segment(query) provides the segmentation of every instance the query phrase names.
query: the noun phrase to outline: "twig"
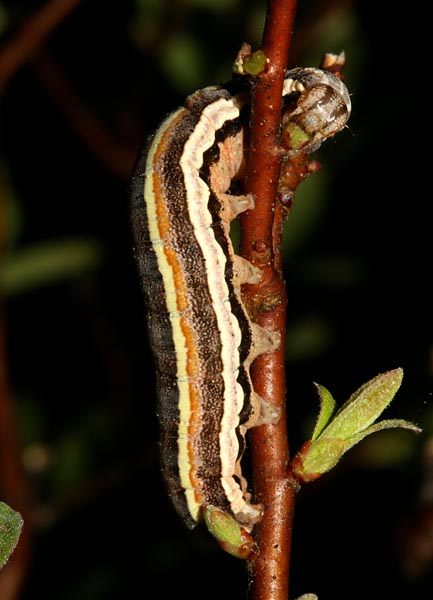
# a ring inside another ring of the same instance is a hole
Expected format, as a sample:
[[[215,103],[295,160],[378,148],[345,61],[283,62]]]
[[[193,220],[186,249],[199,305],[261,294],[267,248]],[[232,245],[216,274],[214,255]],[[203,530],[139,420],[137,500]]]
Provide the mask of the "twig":
[[[100,162],[111,172],[123,180],[128,180],[136,154],[134,150],[117,142],[109,133],[103,124],[82,100],[73,87],[64,76],[54,59],[40,49],[49,35],[72,10],[79,4],[81,0],[50,0],[38,13],[34,14],[9,43],[0,52],[0,94],[15,72],[29,59],[33,59],[36,70],[46,87],[48,92],[64,113],[74,129]]]
[[[277,425],[262,425],[251,432],[254,485],[258,498],[265,508],[263,519],[255,532],[259,545],[259,555],[250,565],[251,578],[250,595],[253,600],[287,600],[288,596],[290,551],[295,489],[287,475],[287,464],[289,457],[285,411],[285,354],[286,292],[281,270],[281,239],[284,209],[275,203],[280,169],[280,159],[278,149],[278,136],[280,124],[282,89],[295,15],[296,0],[269,0],[263,40],[263,50],[269,62],[266,71],[259,76],[253,90],[248,183],[248,190],[256,197],[256,210],[244,215],[241,221],[242,232],[241,254],[264,271],[260,285],[245,289],[245,301],[250,309],[252,319],[268,329],[280,331],[281,343],[278,351],[260,356],[253,364],[252,373],[255,390],[268,402],[281,408],[281,417]]]
[[[65,116],[73,129],[99,162],[109,171],[124,181],[128,181],[137,153],[131,148],[118,142],[110,133],[104,124],[84,101],[64,75],[61,68],[53,58],[42,51],[35,62],[36,72],[45,86],[47,91]]]
[[[59,24],[80,2],[80,0],[51,0],[38,12],[30,18],[12,40],[0,53],[0,94],[12,76],[26,61],[32,57],[36,50],[40,47],[50,34]]]

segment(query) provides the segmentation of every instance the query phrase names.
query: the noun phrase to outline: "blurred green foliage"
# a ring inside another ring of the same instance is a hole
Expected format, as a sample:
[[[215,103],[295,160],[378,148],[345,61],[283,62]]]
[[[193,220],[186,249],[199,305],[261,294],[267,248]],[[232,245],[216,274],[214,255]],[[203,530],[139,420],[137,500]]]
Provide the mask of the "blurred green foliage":
[[[6,28],[8,23],[8,16],[7,12],[2,3],[0,3],[0,36]]]

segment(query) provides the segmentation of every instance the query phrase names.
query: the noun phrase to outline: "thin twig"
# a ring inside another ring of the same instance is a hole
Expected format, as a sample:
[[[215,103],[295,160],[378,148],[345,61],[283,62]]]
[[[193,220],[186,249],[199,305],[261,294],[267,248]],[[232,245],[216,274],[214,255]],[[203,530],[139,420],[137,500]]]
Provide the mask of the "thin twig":
[[[35,68],[48,93],[57,105],[70,124],[74,131],[89,149],[93,156],[110,172],[124,181],[128,181],[136,156],[136,151],[126,145],[119,142],[109,131],[103,122],[82,98],[72,84],[65,76],[60,66],[55,59],[42,51],[35,62]]]
[[[262,282],[245,290],[245,299],[253,320],[268,329],[280,332],[281,344],[277,351],[260,356],[253,364],[252,373],[254,388],[268,402],[281,408],[281,418],[277,424],[260,426],[251,432],[254,485],[258,498],[265,508],[263,519],[255,532],[259,545],[259,556],[250,564],[251,581],[250,592],[252,600],[288,600],[290,550],[295,490],[287,475],[289,453],[285,412],[285,355],[286,291],[281,269],[281,242],[283,210],[275,201],[280,169],[280,158],[278,150],[278,135],[280,126],[282,89],[295,15],[296,0],[269,0],[263,40],[263,49],[269,61],[266,71],[259,76],[253,90],[248,183],[248,190],[256,197],[256,209],[244,215],[241,221],[242,231],[241,254],[263,270]]]
[[[128,180],[136,154],[134,150],[120,143],[111,136],[104,125],[83,101],[71,84],[65,77],[61,69],[54,59],[42,51],[41,47],[49,35],[74,8],[79,4],[81,0],[51,0],[38,12],[27,21],[9,43],[0,52],[0,93],[4,89],[15,72],[29,59],[33,60],[36,71],[46,87],[48,92],[58,105],[80,137],[99,161],[111,172],[124,181]]]
[[[15,72],[28,60],[32,58],[37,49],[40,48],[50,34],[59,24],[80,2],[80,0],[51,0],[46,4],[25,23],[20,30],[4,49],[0,50],[0,93],[5,87]]]

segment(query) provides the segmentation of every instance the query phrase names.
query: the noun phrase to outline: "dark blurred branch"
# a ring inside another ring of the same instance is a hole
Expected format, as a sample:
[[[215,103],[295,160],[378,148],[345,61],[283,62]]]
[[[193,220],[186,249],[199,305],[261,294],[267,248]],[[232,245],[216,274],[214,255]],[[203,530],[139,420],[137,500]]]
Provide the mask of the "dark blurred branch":
[[[9,43],[0,52],[0,93],[6,86],[13,74],[29,59],[33,60],[38,73],[48,92],[65,115],[74,130],[99,161],[111,172],[123,180],[128,180],[136,155],[136,151],[121,145],[110,134],[104,125],[84,102],[72,85],[65,77],[61,69],[55,60],[40,50],[49,35],[72,10],[79,4],[81,0],[51,0],[37,13],[33,15]]]
[[[128,181],[136,156],[136,151],[119,143],[109,132],[103,123],[82,99],[73,86],[64,75],[62,70],[55,60],[46,53],[41,53],[35,64],[36,70],[48,93],[68,120],[72,128],[99,162],[109,171],[124,181]]]
[[[32,58],[34,54],[41,46],[50,34],[59,24],[80,2],[80,0],[51,0],[29,19],[11,41],[0,52],[0,94],[15,72],[28,60]]]

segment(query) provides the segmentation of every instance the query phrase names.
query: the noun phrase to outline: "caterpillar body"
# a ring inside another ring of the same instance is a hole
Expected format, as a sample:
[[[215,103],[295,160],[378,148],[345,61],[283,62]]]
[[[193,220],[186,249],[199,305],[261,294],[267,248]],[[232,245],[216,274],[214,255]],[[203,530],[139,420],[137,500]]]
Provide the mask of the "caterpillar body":
[[[254,393],[249,373],[251,362],[260,354],[275,349],[280,342],[277,336],[252,322],[242,302],[240,285],[260,281],[260,271],[235,253],[229,233],[230,223],[240,212],[254,208],[254,198],[239,192],[237,185],[244,175],[244,128],[248,118],[248,94],[244,89],[237,93],[230,85],[209,87],[190,95],[184,105],[165,119],[137,161],[131,181],[132,222],[136,259],[148,313],[148,328],[157,374],[158,414],[161,432],[161,460],[163,476],[173,505],[188,527],[193,528],[202,518],[203,507],[215,506],[233,516],[248,532],[261,517],[262,506],[251,503],[247,483],[242,475],[241,464],[247,430],[262,423],[275,421],[279,416]],[[286,73],[283,95],[292,98],[291,116],[309,135],[309,151],[316,149],[324,139],[339,131],[345,124],[350,113],[350,99],[345,85],[330,73],[316,69],[294,69]]]

